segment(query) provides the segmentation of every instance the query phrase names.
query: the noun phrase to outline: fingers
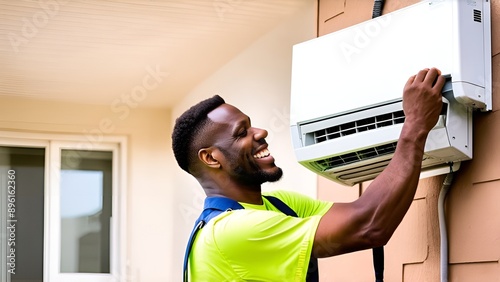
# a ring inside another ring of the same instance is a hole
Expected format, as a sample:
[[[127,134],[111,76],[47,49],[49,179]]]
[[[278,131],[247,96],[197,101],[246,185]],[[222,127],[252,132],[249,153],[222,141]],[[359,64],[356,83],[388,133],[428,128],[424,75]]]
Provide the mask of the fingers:
[[[409,79],[408,79],[406,84],[404,88],[405,89],[406,89],[415,81],[416,75],[411,76]]]
[[[427,71],[424,78],[423,82],[428,84],[433,85],[436,80],[437,77],[440,76],[440,72],[439,70],[435,68],[430,68],[432,69],[427,69]]]
[[[436,124],[442,106],[441,91],[445,83],[445,79],[437,68],[427,68],[420,70],[416,75],[410,76],[403,92],[403,107],[406,118],[415,126],[420,127],[428,131]]]
[[[439,69],[435,68],[426,68],[424,69],[419,71],[417,74],[410,77],[407,82],[407,85],[410,85],[414,83],[421,83],[429,85],[431,88],[435,88],[440,89],[444,86],[445,80],[443,76],[441,76],[441,72]]]
[[[415,79],[416,82],[423,82],[425,79],[429,70],[430,69],[426,68],[424,69],[419,71],[416,76]]]
[[[439,74],[439,75],[436,80],[433,86],[433,88],[435,88],[439,90],[440,92],[444,86],[444,85],[446,81],[445,77],[441,75],[440,76],[440,71]]]
[[[424,69],[419,71],[415,77],[415,81],[420,82],[429,82],[433,83],[435,81],[436,77],[440,75],[441,73],[441,71],[435,68],[426,68]]]

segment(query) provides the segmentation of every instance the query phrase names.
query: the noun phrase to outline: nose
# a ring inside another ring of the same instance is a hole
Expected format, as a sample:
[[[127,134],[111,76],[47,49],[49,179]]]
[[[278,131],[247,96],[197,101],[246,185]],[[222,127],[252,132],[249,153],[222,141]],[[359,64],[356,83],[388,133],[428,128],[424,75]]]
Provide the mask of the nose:
[[[256,128],[254,128],[254,138],[257,142],[258,141],[267,137],[268,135],[268,131],[264,129]]]

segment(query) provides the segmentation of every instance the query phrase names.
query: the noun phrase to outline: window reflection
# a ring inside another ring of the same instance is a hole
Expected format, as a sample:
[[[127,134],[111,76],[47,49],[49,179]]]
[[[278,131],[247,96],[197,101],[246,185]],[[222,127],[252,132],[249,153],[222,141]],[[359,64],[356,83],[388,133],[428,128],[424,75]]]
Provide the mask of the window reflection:
[[[60,201],[61,207],[61,273],[110,273],[110,230],[112,186],[112,152],[95,151],[61,150],[61,176],[60,181],[61,197]]]

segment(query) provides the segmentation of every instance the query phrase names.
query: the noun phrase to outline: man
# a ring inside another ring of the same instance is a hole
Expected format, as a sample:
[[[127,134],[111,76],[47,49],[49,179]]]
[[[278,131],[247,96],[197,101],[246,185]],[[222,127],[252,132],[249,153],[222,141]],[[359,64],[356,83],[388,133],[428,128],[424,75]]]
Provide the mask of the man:
[[[387,167],[371,184],[359,199],[350,203],[330,203],[314,200],[298,194],[284,191],[277,191],[269,193],[280,199],[296,212],[298,217],[286,216],[261,195],[261,183],[276,181],[282,176],[282,170],[276,166],[265,139],[268,134],[266,130],[252,127],[250,118],[235,107],[226,103],[218,95],[203,101],[192,107],[177,119],[172,136],[174,154],[179,166],[197,179],[208,197],[221,196],[238,201],[245,209],[224,212],[213,219],[198,233],[189,260],[191,281],[305,281],[310,256],[317,258],[327,257],[385,245],[388,241],[410,207],[418,183],[425,142],[429,132],[436,123],[442,107],[441,91],[445,81],[439,70],[433,68],[422,70],[408,79],[403,92],[403,107],[406,117],[393,159]]]

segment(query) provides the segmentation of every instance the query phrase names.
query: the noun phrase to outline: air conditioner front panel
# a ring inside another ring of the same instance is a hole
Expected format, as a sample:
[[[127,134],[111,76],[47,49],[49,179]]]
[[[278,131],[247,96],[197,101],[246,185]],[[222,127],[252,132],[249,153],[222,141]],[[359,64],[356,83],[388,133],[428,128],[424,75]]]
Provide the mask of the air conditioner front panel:
[[[380,103],[382,101],[401,99],[404,86],[409,77],[419,70],[431,66],[440,66],[443,73],[453,75],[453,55],[454,51],[452,27],[452,16],[446,5],[430,5],[422,3],[379,17],[367,23],[363,23],[293,46],[291,125],[333,113],[346,112]],[[408,42],[416,41],[412,51],[408,49]],[[386,67],[389,61],[394,65],[390,68]],[[402,25],[401,22],[411,22],[411,25]],[[324,103],[316,103],[324,100],[332,102]],[[415,40],[415,38],[425,38],[425,40]]]

